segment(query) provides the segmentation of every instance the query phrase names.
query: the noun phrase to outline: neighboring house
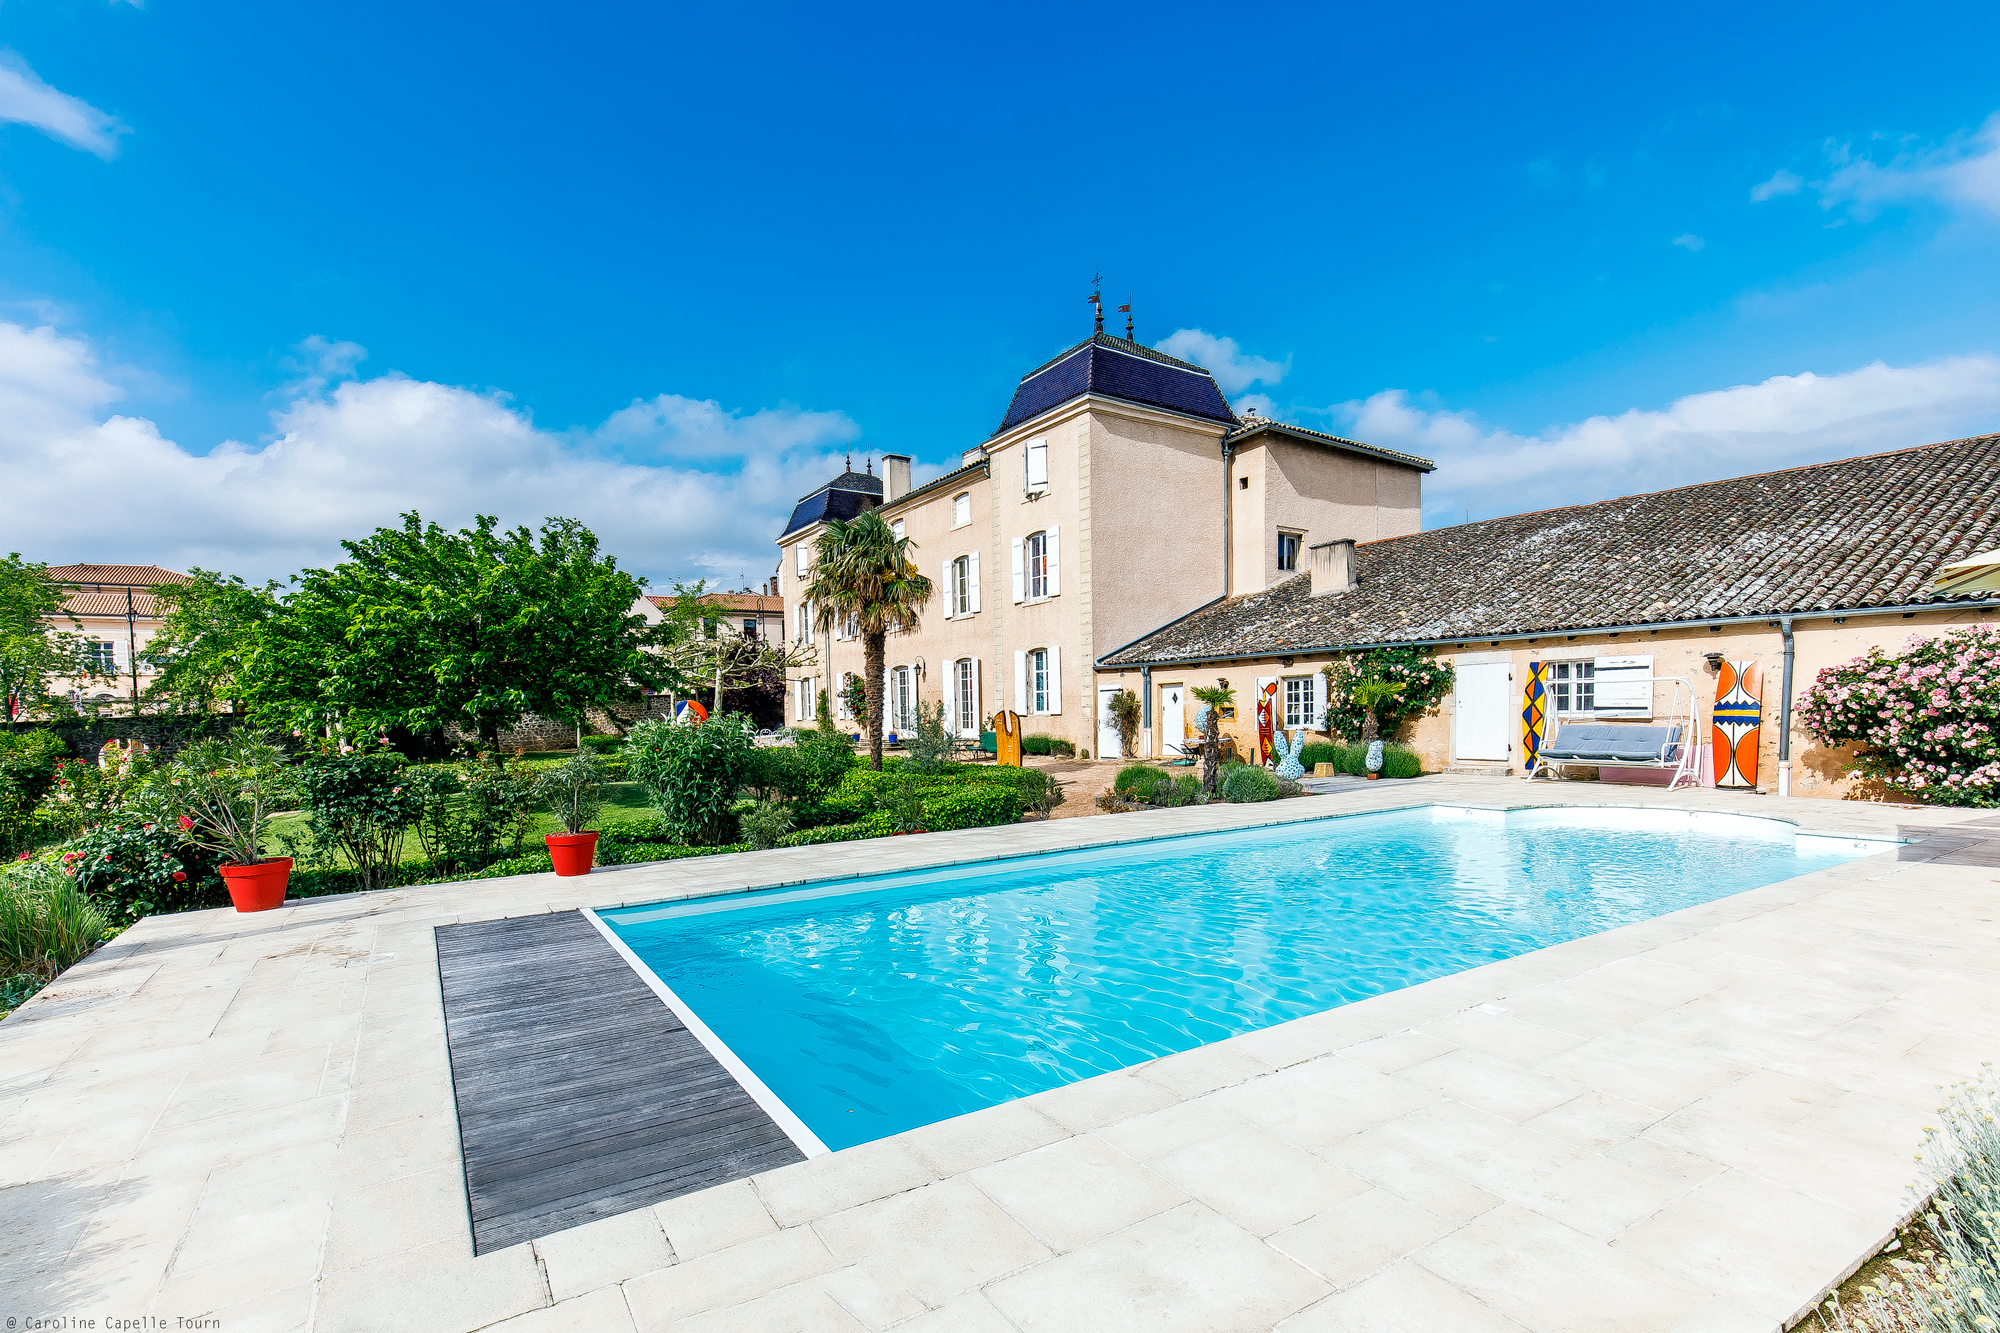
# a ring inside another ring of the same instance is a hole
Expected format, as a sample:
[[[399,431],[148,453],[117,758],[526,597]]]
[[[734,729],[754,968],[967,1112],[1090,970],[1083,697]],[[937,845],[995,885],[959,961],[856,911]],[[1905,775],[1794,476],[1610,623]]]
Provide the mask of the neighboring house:
[[[68,695],[75,703],[131,701],[151,684],[156,672],[142,659],[162,620],[150,589],[157,585],[188,583],[188,575],[151,565],[68,564],[47,567],[49,578],[68,587],[64,609],[80,623],[97,673],[91,678],[53,682],[52,693]],[[51,622],[58,631],[75,629],[66,615]]]
[[[699,600],[719,612],[719,625],[722,630],[743,637],[757,638],[781,646],[786,640],[784,601],[777,591],[778,580],[774,578],[766,583],[762,590],[704,594]],[[672,595],[648,595],[644,600],[651,608],[641,608],[655,622],[665,617],[675,599]]]
[[[1986,436],[1364,542],[1310,548],[1310,570],[1210,606],[1109,653],[1098,665],[1097,686],[1135,688],[1148,702],[1149,752],[1184,741],[1195,711],[1186,691],[1225,677],[1237,691],[1238,709],[1225,730],[1249,741],[1254,693],[1264,680],[1277,680],[1290,724],[1313,711],[1289,703],[1320,688],[1319,669],[1339,653],[1391,644],[1427,646],[1456,664],[1458,686],[1436,715],[1416,721],[1409,737],[1430,769],[1453,766],[1522,773],[1524,692],[1531,663],[1544,664],[1547,707],[1571,719],[1641,715],[1598,697],[1599,672],[1650,682],[1655,717],[1666,710],[1672,676],[1691,680],[1705,741],[1721,661],[1759,661],[1765,679],[1758,786],[1800,795],[1840,796],[1851,788],[1842,753],[1822,749],[1792,727],[1789,770],[1779,764],[1780,742],[1797,696],[1821,669],[1955,625],[1994,622],[2000,593],[1973,568],[1942,576],[1943,567],[2000,545],[2000,436]],[[1658,774],[1606,770],[1620,780],[1659,780]]]
[[[1307,546],[1334,539],[1373,540],[1417,531],[1425,459],[1233,412],[1207,370],[1101,331],[1024,376],[995,434],[963,452],[956,470],[912,490],[909,457],[887,455],[881,477],[849,470],[802,499],[781,534],[780,589],[791,609],[794,635],[818,637],[818,668],[793,679],[787,717],[810,722],[820,688],[831,690],[840,722],[858,726],[839,701],[840,686],[863,669],[861,641],[848,625],[819,636],[801,592],[811,576],[812,546],[829,522],[873,509],[913,543],[913,557],[937,587],[918,630],[889,637],[884,722],[893,733],[912,729],[918,701],[942,701],[957,732],[972,737],[1003,707],[1023,713],[1028,731],[1060,736],[1097,755],[1116,753],[1116,731],[1104,729],[1093,664],[1099,657],[1223,595],[1256,593],[1299,570]]]

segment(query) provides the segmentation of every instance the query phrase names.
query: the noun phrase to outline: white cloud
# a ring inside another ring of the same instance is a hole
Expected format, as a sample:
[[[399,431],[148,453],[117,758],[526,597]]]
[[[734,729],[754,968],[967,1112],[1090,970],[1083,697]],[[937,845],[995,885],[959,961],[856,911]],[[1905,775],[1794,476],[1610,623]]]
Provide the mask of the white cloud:
[[[1685,233],[1673,239],[1670,244],[1692,252],[1700,252],[1705,246],[1705,241],[1699,236],[1692,233]]]
[[[1227,394],[1237,394],[1255,382],[1274,387],[1290,371],[1290,356],[1282,364],[1263,358],[1244,354],[1232,338],[1215,336],[1199,329],[1180,329],[1156,344],[1158,350],[1208,369],[1221,389]]]
[[[1990,214],[2000,214],[2000,112],[1976,130],[1957,134],[1943,145],[1903,149],[1880,161],[1868,155],[1857,155],[1852,144],[1829,142],[1824,153],[1830,173],[1823,179],[1809,181],[1783,169],[1751,191],[1754,203],[1809,188],[1817,194],[1822,208],[1848,207],[1857,217],[1867,219],[1885,205],[1917,199],[1929,199]]]
[[[55,563],[78,561],[196,564],[256,577],[279,576],[339,558],[338,542],[393,523],[407,509],[454,528],[490,512],[510,526],[564,514],[586,522],[625,568],[659,581],[704,575],[730,583],[766,577],[778,558],[772,542],[797,498],[838,471],[841,454],[860,432],[846,415],[785,407],[738,414],[709,401],[666,395],[622,409],[595,431],[549,432],[499,396],[391,375],[330,385],[361,355],[358,346],[319,341],[300,348],[311,372],[273,417],[274,437],[259,447],[229,440],[200,455],[162,436],[153,421],[104,411],[123,395],[98,366],[89,342],[51,329],[0,324],[0,526],[8,548]],[[635,460],[644,455],[672,457],[668,465]]]
[[[1977,354],[1917,366],[1893,367],[1879,361],[1845,373],[1775,376],[1760,383],[1689,395],[1658,411],[1634,409],[1524,435],[1489,427],[1470,414],[1423,405],[1401,390],[1386,391],[1331,410],[1343,435],[1435,459],[1440,467],[1424,481],[1430,523],[1457,522],[1468,509],[1475,519],[1582,502],[1960,437],[2000,428],[2000,356]]]
[[[116,135],[125,129],[116,119],[73,96],[58,91],[42,81],[20,57],[11,51],[0,50],[0,121],[28,124],[61,141],[108,159],[117,153]]]

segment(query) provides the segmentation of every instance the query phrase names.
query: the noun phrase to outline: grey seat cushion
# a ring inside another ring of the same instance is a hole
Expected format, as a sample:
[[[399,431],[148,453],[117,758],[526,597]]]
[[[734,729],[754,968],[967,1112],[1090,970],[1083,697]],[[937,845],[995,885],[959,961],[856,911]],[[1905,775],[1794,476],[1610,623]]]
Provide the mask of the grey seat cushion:
[[[1551,743],[1543,746],[1538,753],[1544,758],[1583,761],[1619,762],[1671,762],[1677,758],[1682,729],[1678,726],[1633,726],[1610,724],[1561,724]]]

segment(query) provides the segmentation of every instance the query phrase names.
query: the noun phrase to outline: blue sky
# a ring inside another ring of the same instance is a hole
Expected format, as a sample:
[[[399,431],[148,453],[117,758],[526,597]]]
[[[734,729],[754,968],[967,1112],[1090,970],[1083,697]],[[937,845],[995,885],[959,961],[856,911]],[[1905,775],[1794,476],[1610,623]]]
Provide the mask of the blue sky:
[[[1599,6],[1148,8],[909,8],[275,5],[16,0],[0,11],[0,462],[18,482],[0,502],[6,545],[49,560],[144,559],[284,575],[409,506],[454,524],[489,509],[511,522],[575,512],[650,578],[764,576],[781,516],[844,453],[910,452],[933,468],[992,431],[1018,375],[1088,331],[1088,277],[1101,269],[1108,301],[1135,303],[1139,336],[1212,364],[1236,402],[1439,458],[1427,490],[1430,525],[2000,428],[2000,130],[1992,7],[1932,6],[1917,24],[1863,6],[1610,12]]]

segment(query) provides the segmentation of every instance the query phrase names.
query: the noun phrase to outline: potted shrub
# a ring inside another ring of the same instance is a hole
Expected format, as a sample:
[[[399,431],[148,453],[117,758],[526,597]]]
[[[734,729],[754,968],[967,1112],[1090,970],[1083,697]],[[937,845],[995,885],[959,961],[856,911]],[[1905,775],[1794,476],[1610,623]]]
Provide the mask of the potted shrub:
[[[581,753],[573,758],[546,770],[536,778],[536,792],[563,828],[563,833],[544,835],[554,870],[558,876],[587,875],[592,868],[599,833],[584,827],[599,814],[603,804],[602,762],[593,754]]]
[[[219,869],[237,912],[270,910],[283,904],[293,863],[291,857],[265,857],[262,846],[273,807],[280,804],[287,785],[284,756],[279,749],[238,732],[227,741],[209,739],[189,747],[181,752],[161,788],[183,841],[220,857]]]

